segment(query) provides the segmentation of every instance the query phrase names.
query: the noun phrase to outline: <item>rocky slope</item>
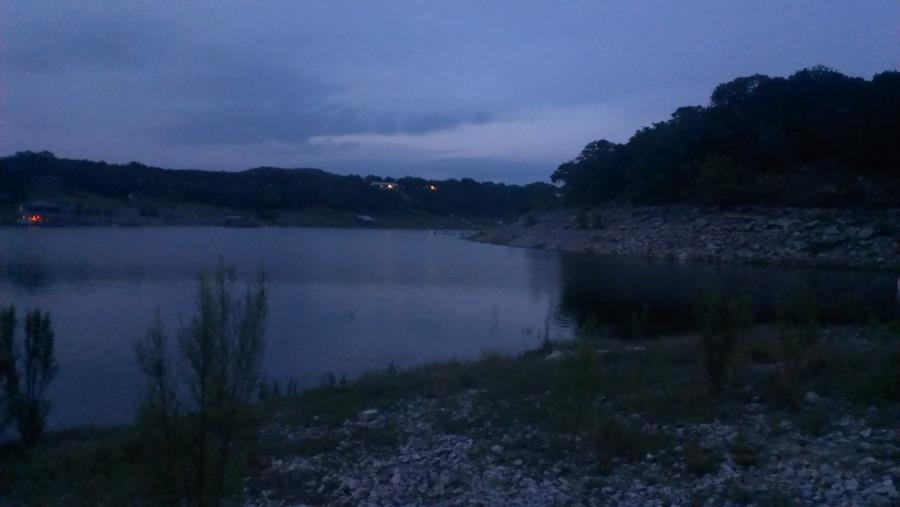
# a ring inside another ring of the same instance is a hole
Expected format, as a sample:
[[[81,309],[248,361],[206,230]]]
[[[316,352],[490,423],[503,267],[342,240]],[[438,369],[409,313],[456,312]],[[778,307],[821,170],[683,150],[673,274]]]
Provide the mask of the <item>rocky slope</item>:
[[[608,472],[598,471],[597,463],[580,456],[589,443],[578,440],[554,441],[547,432],[529,426],[468,428],[464,434],[435,423],[433,415],[444,413],[447,405],[458,407],[451,416],[467,421],[474,417],[476,392],[468,392],[447,400],[419,399],[385,411],[371,410],[333,430],[324,426],[305,428],[273,426],[266,431],[286,448],[295,449],[302,440],[334,441],[335,447],[321,452],[291,453],[271,458],[263,474],[264,489],[245,505],[259,507],[306,505],[502,505],[547,506],[829,505],[834,506],[857,505],[887,506],[900,504],[900,429],[869,426],[867,419],[880,417],[874,406],[865,416],[842,416],[821,436],[813,436],[756,404],[748,404],[736,422],[654,425],[636,415],[624,418],[624,423],[670,436],[676,445],[646,454],[634,462],[620,463]],[[359,432],[386,432],[399,437],[375,444],[358,439]],[[684,442],[698,441],[698,451],[686,451]],[[809,393],[808,405],[824,403],[816,394]]]
[[[825,209],[751,208],[720,210],[689,207],[603,207],[588,211],[563,210],[527,215],[510,225],[470,236],[472,240],[506,245],[589,253],[710,261],[885,269],[900,268],[900,210],[835,210]]]

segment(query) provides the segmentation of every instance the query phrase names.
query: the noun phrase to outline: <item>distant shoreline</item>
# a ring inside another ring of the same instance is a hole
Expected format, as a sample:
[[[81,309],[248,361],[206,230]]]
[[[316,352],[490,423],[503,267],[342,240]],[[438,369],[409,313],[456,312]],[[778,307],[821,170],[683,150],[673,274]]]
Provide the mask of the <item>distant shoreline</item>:
[[[471,235],[468,239],[486,243],[572,252],[695,261],[794,266],[889,270],[900,269],[900,209],[869,210],[775,208],[756,207],[726,210],[681,206],[662,207],[600,207],[588,211],[562,210],[527,214],[514,223]]]
[[[384,229],[404,229],[481,230],[494,228],[502,224],[502,219],[497,217],[464,217],[429,215],[382,215],[362,213],[319,211],[290,211],[262,214],[201,207],[164,208],[155,216],[142,216],[138,211],[127,208],[116,208],[111,214],[95,215],[73,215],[65,217],[60,224],[49,226],[37,226],[48,228],[71,227],[165,227],[170,226],[183,227],[187,226],[240,228],[285,227]],[[33,227],[17,224],[14,216],[0,216],[0,227]]]

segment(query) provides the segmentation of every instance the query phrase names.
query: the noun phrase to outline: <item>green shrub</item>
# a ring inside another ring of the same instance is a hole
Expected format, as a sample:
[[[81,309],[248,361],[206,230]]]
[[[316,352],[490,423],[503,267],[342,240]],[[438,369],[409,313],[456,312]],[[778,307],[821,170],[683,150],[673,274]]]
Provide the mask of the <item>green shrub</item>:
[[[36,309],[27,313],[24,324],[25,338],[21,373],[15,347],[16,312],[14,307],[10,306],[0,312],[0,378],[3,394],[0,406],[0,431],[14,419],[23,444],[27,447],[33,446],[39,439],[46,425],[46,421],[50,408],[50,403],[46,398],[46,391],[58,371],[54,348],[54,333],[49,314]]]
[[[715,449],[701,446],[696,440],[687,443],[684,447],[683,456],[684,456],[686,469],[692,475],[700,476],[714,473],[717,471],[722,460],[722,456],[721,452]]]
[[[613,416],[600,416],[593,424],[591,430],[591,440],[597,457],[600,470],[607,473],[612,470],[615,458],[627,462],[639,462],[648,454],[656,451],[665,447],[668,441],[667,436],[661,432],[643,429],[632,422]]]
[[[596,395],[599,387],[599,376],[597,368],[597,356],[588,338],[580,338],[575,351],[561,360],[553,384],[552,395],[562,414],[562,421],[567,425],[565,429],[575,433],[581,432],[583,422],[589,411],[591,403]]]
[[[18,373],[16,367],[16,359],[14,342],[16,323],[16,313],[13,305],[0,310],[0,435],[14,419],[12,409],[15,396],[18,391]]]
[[[748,298],[744,293],[728,298],[716,291],[709,291],[700,295],[695,302],[695,312],[704,367],[714,395],[720,391],[733,363],[735,350],[738,343],[747,333],[753,322],[752,312]]]
[[[169,356],[168,339],[158,316],[136,348],[137,361],[144,378],[144,396],[138,422],[147,444],[147,465],[156,487],[150,489],[161,493],[159,502],[169,505],[184,503],[200,507],[219,505],[228,493],[237,490],[236,454],[240,451],[240,444],[252,439],[251,418],[248,406],[259,385],[267,311],[268,287],[263,275],[239,297],[234,295],[235,269],[220,262],[216,269],[199,277],[196,314],[178,335],[178,362],[174,363]]]
[[[807,290],[798,290],[786,296],[779,295],[777,305],[778,334],[781,348],[785,377],[791,387],[795,386],[803,364],[809,353],[818,340],[817,310],[814,296]]]

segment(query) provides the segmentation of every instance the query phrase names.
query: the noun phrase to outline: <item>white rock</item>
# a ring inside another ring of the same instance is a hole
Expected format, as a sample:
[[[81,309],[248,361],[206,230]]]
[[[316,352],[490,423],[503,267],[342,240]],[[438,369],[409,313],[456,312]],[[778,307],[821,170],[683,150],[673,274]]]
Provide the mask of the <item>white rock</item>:
[[[370,409],[361,411],[358,415],[360,421],[369,422],[377,418],[379,411],[376,409]]]
[[[804,400],[809,404],[818,404],[822,402],[822,398],[814,392],[810,391],[805,394]]]
[[[563,357],[563,353],[559,350],[555,350],[549,354],[544,358],[547,360],[557,360],[562,358]]]

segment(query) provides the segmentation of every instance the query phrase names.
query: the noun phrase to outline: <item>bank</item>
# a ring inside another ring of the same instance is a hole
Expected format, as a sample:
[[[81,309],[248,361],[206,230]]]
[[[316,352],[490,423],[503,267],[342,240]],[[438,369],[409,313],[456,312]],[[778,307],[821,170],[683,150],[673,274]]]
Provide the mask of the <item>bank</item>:
[[[649,207],[620,207],[608,206],[585,210],[557,210],[527,214],[511,224],[471,235],[470,239],[487,243],[585,253],[662,258],[683,261],[728,262],[778,265],[878,269],[900,269],[900,209],[868,210],[748,207],[724,209],[681,206]]]
[[[577,342],[547,343],[540,349],[512,357],[491,355],[475,362],[445,362],[403,371],[390,367],[345,385],[338,383],[299,393],[270,394],[255,407],[257,435],[232,499],[236,504],[257,506],[332,505],[896,505],[900,480],[900,329],[895,325],[825,328],[804,362],[803,374],[789,384],[785,379],[776,329],[758,327],[740,344],[732,372],[719,394],[712,394],[704,373],[696,335],[669,336],[641,343],[587,334]],[[141,431],[131,427],[104,431],[76,430],[54,435],[26,457],[3,449],[0,505],[116,505],[142,496]],[[589,376],[583,378],[585,350],[590,355]]]

